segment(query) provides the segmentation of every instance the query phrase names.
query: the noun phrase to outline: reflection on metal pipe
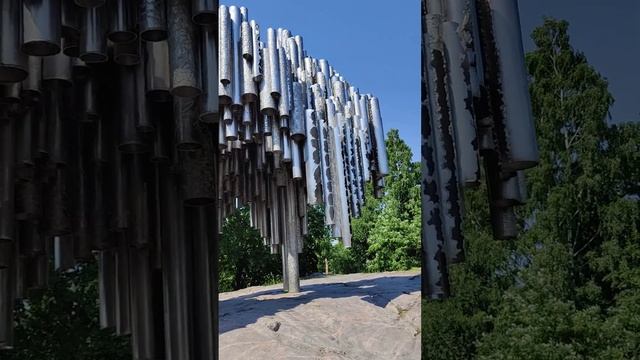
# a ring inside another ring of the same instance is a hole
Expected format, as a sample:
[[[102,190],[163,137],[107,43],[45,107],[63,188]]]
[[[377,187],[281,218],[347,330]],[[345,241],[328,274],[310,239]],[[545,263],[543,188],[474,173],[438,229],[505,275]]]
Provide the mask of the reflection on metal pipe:
[[[434,299],[447,297],[450,293],[447,266],[463,259],[461,223],[462,219],[462,187],[476,185],[479,180],[479,157],[481,156],[485,170],[494,238],[507,239],[517,236],[517,224],[513,206],[523,204],[525,196],[521,169],[534,167],[538,160],[538,154],[529,97],[516,0],[493,1],[473,0],[464,5],[462,1],[422,0],[422,72],[423,82],[422,105],[422,196],[423,296]]]

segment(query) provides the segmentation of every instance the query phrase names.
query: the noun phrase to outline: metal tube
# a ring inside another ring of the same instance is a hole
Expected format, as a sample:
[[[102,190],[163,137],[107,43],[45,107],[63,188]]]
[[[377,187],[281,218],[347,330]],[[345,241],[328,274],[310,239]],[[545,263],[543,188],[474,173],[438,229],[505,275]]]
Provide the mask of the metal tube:
[[[141,61],[140,42],[137,40],[132,40],[134,41],[114,43],[113,50],[113,59],[116,64],[127,66],[131,66],[138,65]]]
[[[215,206],[200,206],[189,210],[191,215],[193,232],[193,257],[192,262],[193,266],[194,314],[198,314],[194,318],[194,359],[208,358],[217,351],[217,329],[214,325],[217,321],[214,298],[217,297],[217,282],[213,282],[217,259],[216,254],[215,227],[211,225],[211,219],[215,218]]]
[[[117,290],[116,273],[116,253],[112,250],[103,250],[98,253],[98,266],[99,270],[98,277],[98,285],[100,304],[99,313],[100,327],[104,329],[105,328],[115,329],[117,324],[116,309],[116,305],[117,299],[116,294]]]
[[[216,29],[211,26],[202,27],[202,57],[201,66],[203,87],[202,102],[202,109],[200,113],[200,120],[209,123],[214,123],[218,121],[218,110],[219,106],[218,89],[218,58],[216,42]]]
[[[202,147],[197,113],[197,104],[194,98],[179,97],[175,96],[173,102],[174,102],[173,113],[175,125],[175,131],[176,135],[175,144],[177,150],[184,151],[194,151],[199,149]]]
[[[133,67],[122,66],[119,70],[119,101],[117,111],[119,122],[119,138],[118,149],[124,153],[140,153],[148,150],[148,147],[138,131],[137,126],[138,122],[137,101],[144,101],[144,98],[140,99],[136,98],[136,69]]]
[[[305,112],[307,134],[306,135],[306,155],[305,160],[307,191],[307,198],[308,204],[313,205],[321,203],[323,198],[322,186],[321,151],[318,127],[316,125],[314,119],[314,111],[308,108]]]
[[[241,55],[242,51],[240,38],[241,24],[241,16],[240,9],[235,6],[230,6],[229,10],[231,26],[231,39],[230,46],[232,70],[231,93],[232,100],[231,102],[232,110],[236,111],[240,111],[242,106],[241,101],[242,69],[240,65],[242,61],[242,57]]]
[[[4,241],[11,241],[15,240],[15,207],[14,203],[15,199],[14,195],[15,185],[14,187],[15,175],[15,146],[14,119],[0,119],[0,243]]]
[[[215,24],[218,20],[218,0],[194,0],[192,3],[192,18],[194,23],[201,25],[210,25]]]
[[[116,261],[116,322],[116,326],[115,330],[117,335],[127,335],[131,334],[131,276],[130,251],[129,242],[125,233],[118,233],[117,238]]]
[[[188,266],[189,260],[188,245],[191,241],[189,237],[185,237],[185,210],[179,197],[179,183],[176,175],[170,173],[164,183],[162,193],[167,205],[163,207],[163,225],[162,230],[165,235],[162,246],[167,250],[163,252],[163,299],[164,311],[165,347],[166,356],[171,359],[192,359],[190,347],[193,331],[190,320],[193,309],[191,303],[192,298],[189,294],[192,284]]]
[[[128,239],[131,246],[138,247],[145,247],[149,245],[150,239],[150,225],[149,202],[149,182],[145,177],[146,167],[147,163],[141,154],[132,154],[125,159],[127,183],[127,198],[129,216]]]
[[[23,0],[23,15],[22,20],[23,42],[20,50],[25,54],[32,56],[49,56],[57,54],[61,51],[61,46],[60,42],[61,36],[61,0],[52,1],[42,0]]]
[[[146,93],[150,100],[156,102],[171,102],[170,83],[169,49],[167,40],[149,42],[145,42],[146,51],[144,56],[145,66],[145,82]]]
[[[218,30],[219,42],[219,77],[221,84],[228,85],[231,83],[233,76],[233,61],[232,30],[232,24],[230,14],[226,5],[221,5],[219,9],[219,26]]]
[[[502,108],[504,119],[504,135],[509,148],[506,161],[502,166],[507,170],[520,170],[535,166],[539,160],[539,156],[531,107],[524,57],[524,53],[520,31],[520,22],[517,1],[513,0],[500,0],[487,2],[491,12],[491,21],[493,28],[493,38],[498,58],[500,84],[502,88]]]
[[[373,128],[373,134],[375,142],[376,158],[378,168],[379,176],[383,176],[388,174],[388,163],[384,138],[384,134],[378,99],[375,97],[370,97],[369,103],[371,118],[371,124]]]
[[[472,106],[473,102],[471,90],[471,85],[466,79],[469,71],[465,56],[457,31],[459,24],[454,22],[444,22],[442,25],[443,41],[445,45],[449,83],[448,90],[450,95],[455,141],[458,175],[458,180],[462,186],[472,186],[477,184],[479,180],[478,141]]]
[[[131,248],[130,253],[131,260],[130,265],[131,303],[131,327],[133,355],[135,359],[155,359],[159,356],[156,354],[155,333],[154,302],[159,300],[153,297],[151,265],[150,262],[150,253],[148,248],[135,249]]]
[[[43,63],[42,58],[34,56],[28,56],[28,69],[29,73],[26,79],[22,83],[21,97],[29,104],[35,102],[39,101],[42,95],[42,69]]]
[[[213,169],[213,142],[207,141],[201,149],[194,151],[186,151],[179,154],[182,176],[181,175],[182,192],[185,204],[192,206],[202,206],[212,204],[215,200],[215,179]]]
[[[301,142],[305,140],[306,134],[305,123],[306,125],[305,112],[305,102],[303,96],[303,92],[302,85],[298,82],[293,82],[292,86],[293,88],[293,108],[292,115],[290,119],[290,127],[291,135],[292,139],[296,142]]]
[[[82,23],[82,30],[80,34],[80,46],[79,57],[86,63],[98,63],[108,61],[107,51],[106,30],[107,15],[105,10],[106,6],[101,5],[92,7],[88,7],[83,11],[84,15]],[[76,0],[76,4],[83,6],[83,5]],[[93,1],[100,2],[100,0],[95,0]]]
[[[21,45],[20,22],[22,15],[22,1],[18,0],[5,0],[0,3],[0,35],[0,66],[0,82],[19,82],[24,80],[27,76],[27,58],[20,50]]]
[[[200,56],[198,52],[198,45],[192,21],[190,8],[188,0],[167,0],[167,11],[171,14],[168,18],[168,27],[169,31],[168,38],[171,79],[171,93],[175,96],[194,98],[201,94],[201,90],[199,84],[199,76],[196,58]]]
[[[268,54],[264,54],[268,57],[268,67],[265,63],[265,70],[269,78],[269,91],[272,97],[277,100],[281,94],[281,88],[279,68],[279,63],[277,42],[275,30],[272,28],[267,28],[267,34]]]
[[[263,79],[264,70],[263,63],[263,59],[262,52],[263,48],[262,44],[260,40],[260,33],[259,26],[254,20],[250,20],[250,24],[252,31],[252,66],[253,80],[260,83]]]
[[[109,40],[116,44],[121,43],[126,43],[134,41],[137,37],[137,32],[132,31],[134,20],[135,9],[133,8],[134,2],[126,0],[110,0],[107,4],[110,8],[110,27],[107,36]]]
[[[138,10],[139,14],[139,21],[138,21],[140,36],[145,42],[156,42],[166,40],[168,36],[166,15],[165,0],[139,0],[139,6]]]

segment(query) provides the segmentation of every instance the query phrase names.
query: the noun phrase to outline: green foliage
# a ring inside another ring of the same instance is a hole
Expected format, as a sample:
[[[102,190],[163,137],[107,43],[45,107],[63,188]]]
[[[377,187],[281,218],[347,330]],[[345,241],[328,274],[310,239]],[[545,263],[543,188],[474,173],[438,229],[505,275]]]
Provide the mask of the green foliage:
[[[378,272],[383,271],[404,270],[420,266],[420,205],[420,169],[417,163],[413,163],[411,150],[399,136],[398,130],[392,129],[387,134],[386,146],[389,162],[389,174],[385,179],[385,192],[380,200],[374,196],[372,184],[367,183],[365,189],[365,200],[359,217],[351,219],[352,240],[350,249],[339,243],[332,245],[330,231],[324,224],[324,216],[322,207],[309,208],[309,234],[305,243],[305,251],[301,257],[301,269],[312,269],[315,263],[317,271],[324,271],[324,258],[328,260],[330,273]]]
[[[425,302],[423,312],[425,323],[423,331],[426,356],[431,359],[459,358],[506,359],[628,359],[640,357],[640,253],[640,204],[639,200],[640,127],[636,122],[610,127],[605,120],[613,100],[607,89],[607,83],[587,62],[585,56],[570,47],[567,22],[546,19],[543,25],[534,31],[532,36],[537,48],[527,55],[531,97],[541,157],[540,165],[526,172],[530,198],[526,207],[519,210],[520,219],[530,224],[512,245],[492,240],[486,228],[488,214],[480,199],[487,196],[482,188],[467,192],[465,226],[467,262],[451,267],[451,281],[455,297],[443,302]]]
[[[100,329],[99,323],[98,304],[97,267],[94,263],[80,266],[76,270],[69,272],[51,272],[50,288],[34,294],[21,306],[16,315],[15,342],[15,349],[1,353],[2,359],[13,360],[118,360],[131,359],[130,346],[127,338],[114,336],[112,329]]]
[[[324,259],[331,258],[332,245],[331,244],[331,232],[329,227],[325,225],[324,221],[325,217],[323,206],[310,206],[307,208],[308,226],[308,232],[304,240],[304,248],[303,253],[299,255],[299,267],[301,276],[307,276],[316,272],[324,272]]]
[[[410,148],[399,136],[398,130],[393,129],[388,132],[386,142],[389,165],[389,173],[385,180],[385,193],[374,212],[375,216],[367,215],[367,220],[371,221],[368,228],[357,230],[368,234],[368,243],[366,269],[372,272],[409,269],[420,265],[421,248],[420,237],[421,222],[420,179],[420,169],[417,163],[411,162],[412,154]]]
[[[281,264],[280,255],[270,253],[269,247],[265,245],[258,231],[250,226],[249,212],[247,208],[241,208],[226,219],[220,239],[219,272],[219,292],[231,291],[253,286],[262,285],[267,282],[273,282],[274,278],[281,279]]]

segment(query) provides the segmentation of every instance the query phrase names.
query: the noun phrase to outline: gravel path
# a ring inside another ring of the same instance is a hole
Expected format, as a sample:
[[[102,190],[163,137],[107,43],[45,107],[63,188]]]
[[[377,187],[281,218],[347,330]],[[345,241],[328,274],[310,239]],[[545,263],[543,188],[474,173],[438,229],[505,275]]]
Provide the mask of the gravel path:
[[[332,276],[301,281],[301,294],[284,294],[280,285],[256,287],[220,294],[220,359],[229,360],[273,359],[284,360],[288,359],[411,360],[420,358],[420,275],[418,271],[356,274]]]

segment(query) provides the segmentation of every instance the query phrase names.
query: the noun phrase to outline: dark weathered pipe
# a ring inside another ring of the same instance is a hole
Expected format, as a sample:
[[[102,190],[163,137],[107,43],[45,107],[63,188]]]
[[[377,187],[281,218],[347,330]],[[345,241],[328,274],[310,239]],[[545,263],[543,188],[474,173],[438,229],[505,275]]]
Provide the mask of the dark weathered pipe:
[[[26,264],[25,273],[26,282],[25,286],[29,293],[33,293],[36,290],[41,290],[49,286],[50,270],[50,265],[49,256],[45,254],[42,254],[29,259],[30,261]]]
[[[70,57],[78,57],[80,53],[79,40],[79,38],[69,37],[63,37],[61,42],[62,46],[62,53]]]
[[[9,349],[13,348],[13,342],[14,338],[13,333],[13,323],[14,297],[14,292],[12,272],[11,268],[0,268],[0,350]]]
[[[155,42],[164,40],[168,37],[167,28],[165,0],[139,0],[139,26],[140,36],[144,41],[151,42]]]
[[[45,211],[46,227],[49,235],[58,236],[66,235],[72,233],[71,222],[71,218],[69,198],[68,177],[67,170],[59,167],[54,170],[49,179],[45,192],[47,197],[45,203]]]
[[[132,313],[131,322],[133,355],[135,359],[157,359],[154,330],[155,331],[156,322],[154,316],[154,302],[158,300],[153,298],[152,278],[149,249],[145,248],[139,249],[131,249],[130,254],[131,258],[130,267],[131,297],[131,309]]]
[[[45,254],[46,251],[44,237],[40,233],[38,223],[34,221],[25,220],[18,223],[20,235],[20,251],[24,256],[33,257]]]
[[[212,26],[204,26],[202,29],[202,55],[201,68],[203,88],[202,101],[202,108],[200,114],[201,121],[209,123],[213,123],[218,121],[219,102],[218,93],[218,68],[217,37],[218,33],[216,28]]]
[[[109,164],[110,168],[112,184],[111,190],[113,195],[109,200],[111,203],[111,231],[123,231],[127,229],[129,225],[127,202],[126,172],[125,170],[126,164],[123,158],[124,155],[114,146],[112,152],[112,163]]]
[[[171,100],[170,85],[170,76],[169,55],[168,42],[164,40],[155,42],[145,42],[146,51],[144,59],[145,65],[146,92],[150,100],[157,102],[167,102]]]
[[[215,201],[215,180],[213,168],[213,145],[211,141],[206,141],[201,149],[193,151],[187,151],[179,153],[182,174],[181,178],[182,192],[185,204],[193,206],[201,206],[210,204]]]
[[[72,235],[68,234],[53,237],[53,248],[54,270],[63,272],[73,268],[76,264],[74,259],[73,248],[73,239]]]
[[[62,34],[61,21],[61,0],[23,0],[23,15],[22,19],[23,41],[21,50],[24,54],[34,56],[48,56],[58,54],[61,50],[61,38]]]
[[[155,104],[150,107],[150,115],[154,120],[155,131],[153,135],[153,147],[151,155],[151,161],[156,162],[167,162],[171,159],[173,134],[172,104],[168,103],[163,103],[159,104]]]
[[[80,34],[80,48],[79,55],[80,59],[87,63],[98,63],[108,61],[107,50],[106,27],[107,17],[106,6],[100,5],[101,6],[89,7],[82,10],[83,13],[82,30]],[[100,2],[99,0],[94,2]]]
[[[188,360],[192,359],[190,347],[193,331],[191,326],[192,298],[189,293],[192,285],[188,265],[189,254],[188,237],[185,237],[185,216],[182,201],[179,196],[179,185],[176,175],[169,173],[163,187],[163,198],[167,201],[162,213],[163,225],[162,230],[165,235],[163,239],[164,256],[163,261],[163,293],[165,336],[165,352],[167,357],[171,359],[181,359]]]
[[[116,334],[121,335],[127,335],[131,334],[131,292],[130,251],[129,242],[124,232],[117,234],[116,265]]]
[[[201,90],[199,84],[199,75],[197,65],[197,58],[200,56],[198,52],[198,43],[191,19],[189,1],[185,0],[167,0],[167,8],[169,15],[168,20],[169,38],[168,36],[170,65],[171,75],[171,93],[175,96],[194,98],[201,94]]]
[[[0,118],[0,242],[15,240],[14,190],[15,170],[15,148],[14,143],[15,139],[14,126],[14,120],[9,118]]]
[[[44,101],[42,101],[34,105],[37,109],[37,114],[36,131],[34,140],[33,140],[35,148],[35,154],[36,158],[41,159],[47,159],[49,154],[48,153],[48,136],[47,132],[48,124],[47,125],[48,120],[45,119],[46,109],[43,103],[46,99],[46,91],[43,91],[43,97]]]
[[[449,81],[448,88],[452,110],[453,126],[458,166],[458,180],[462,186],[476,185],[479,180],[478,141],[472,105],[473,101],[471,89],[471,85],[467,80],[469,71],[461,41],[458,35],[458,23],[445,21],[442,25],[443,39],[445,46]]]
[[[145,71],[143,65],[135,66],[136,76],[135,86],[136,94],[136,127],[139,132],[143,134],[150,134],[154,132],[154,126],[153,121],[150,115],[150,107],[149,100],[146,96],[145,81]]]
[[[79,39],[80,35],[81,28],[80,23],[80,14],[82,10],[75,4],[73,0],[61,0],[61,21],[60,19],[61,31],[62,37],[77,39]]]
[[[13,104],[17,105],[20,101],[21,87],[21,82],[14,83],[0,83],[0,103]]]
[[[211,355],[217,352],[217,340],[218,336],[214,326],[217,321],[214,310],[217,294],[217,282],[213,282],[214,278],[212,275],[216,269],[217,256],[215,258],[215,227],[211,221],[216,215],[214,206],[202,206],[189,209],[186,213],[190,214],[193,242],[193,283],[194,315],[194,340],[194,359],[211,358]]]
[[[116,64],[127,66],[132,66],[140,64],[141,60],[140,41],[138,40],[134,40],[127,42],[119,42],[114,44],[113,49],[113,59]]]
[[[21,98],[28,104],[39,101],[42,95],[42,67],[43,63],[42,58],[38,57],[30,56],[28,59],[28,65],[29,75],[22,83]]]
[[[82,119],[86,122],[93,122],[97,121],[101,119],[101,115],[98,109],[98,103],[97,94],[96,83],[95,79],[93,75],[89,74],[84,82],[83,93],[83,103],[84,109]]]
[[[217,23],[218,19],[218,0],[193,0],[192,3],[192,18],[194,23],[201,25],[213,25]]]
[[[321,159],[321,152],[318,128],[315,123],[314,118],[314,111],[310,109],[305,110],[306,126],[306,140],[307,138],[306,149],[307,158],[305,160],[306,173],[307,191],[307,200],[310,205],[313,205],[321,203],[323,198],[322,188]]]
[[[91,198],[91,215],[89,218],[89,224],[93,248],[98,250],[107,249],[113,247],[113,238],[109,233],[109,226],[107,216],[107,201],[106,197],[108,184],[105,180],[107,169],[106,164],[101,161],[93,161],[90,166],[92,186]]]
[[[102,250],[97,254],[98,262],[98,285],[100,305],[99,310],[99,319],[101,328],[115,329],[117,325],[116,307],[117,301],[117,280],[116,276],[117,272],[116,251],[112,250]]]
[[[21,41],[21,28],[20,24],[22,17],[22,1],[18,0],[5,0],[0,3],[0,35],[0,66],[0,82],[19,82],[24,80],[27,76],[27,57],[20,51]]]
[[[194,151],[202,148],[201,139],[200,124],[198,123],[197,106],[197,102],[193,98],[179,97],[174,97],[174,109],[173,113],[176,132],[175,144],[177,149],[183,151]]]
[[[493,39],[497,57],[502,100],[503,104],[501,109],[504,117],[504,135],[508,147],[505,161],[502,166],[507,170],[511,171],[525,169],[535,166],[539,160],[539,156],[531,107],[524,57],[524,51],[520,32],[521,28],[517,1],[509,0],[485,2],[491,12],[491,22]]]
[[[297,142],[303,142],[306,136],[306,130],[305,126],[306,122],[305,115],[305,102],[303,96],[303,85],[298,82],[293,82],[293,109],[292,114],[290,120],[290,126],[291,136],[293,140]]]
[[[44,83],[51,82],[60,82],[64,86],[70,86],[72,83],[71,58],[62,53],[55,54],[57,55],[48,56],[43,59],[42,80]]]
[[[138,130],[137,125],[138,121],[137,106],[137,101],[144,101],[144,98],[140,99],[136,98],[136,69],[133,67],[126,67],[122,66],[119,72],[119,104],[116,111],[117,116],[115,119],[119,124],[120,131],[118,148],[125,153],[140,153],[148,150],[148,147]]]
[[[86,128],[81,126],[80,122],[76,121],[73,123],[74,131],[74,160],[72,176],[74,177],[73,191],[72,195],[73,199],[73,207],[74,211],[73,218],[74,246],[74,256],[77,261],[89,262],[93,257],[91,251],[93,246],[90,230],[89,218],[90,214],[89,201],[89,197],[90,193],[89,184],[86,150],[89,148],[90,144],[86,142],[87,136]]]
[[[121,43],[126,43],[134,41],[137,37],[137,33],[133,31],[133,25],[135,22],[135,17],[136,11],[134,7],[135,3],[134,1],[126,0],[110,0],[107,4],[110,8],[110,23],[109,30],[107,35],[109,40],[116,44]]]
[[[150,244],[150,220],[149,205],[148,201],[149,197],[149,186],[145,176],[147,161],[143,154],[132,154],[125,159],[127,174],[127,199],[129,215],[129,219],[128,238],[131,246],[138,247],[144,247]]]

